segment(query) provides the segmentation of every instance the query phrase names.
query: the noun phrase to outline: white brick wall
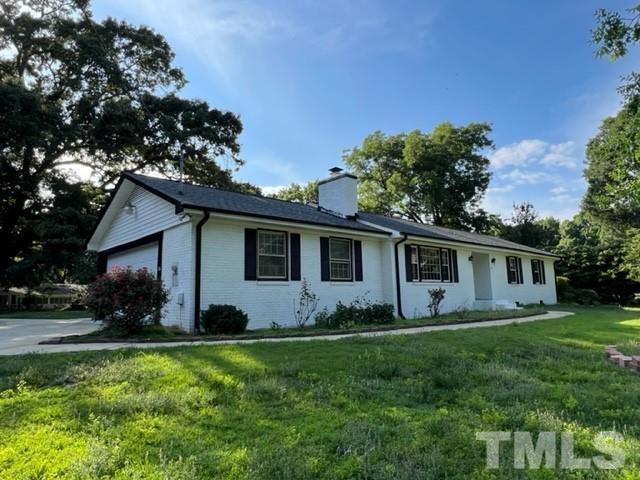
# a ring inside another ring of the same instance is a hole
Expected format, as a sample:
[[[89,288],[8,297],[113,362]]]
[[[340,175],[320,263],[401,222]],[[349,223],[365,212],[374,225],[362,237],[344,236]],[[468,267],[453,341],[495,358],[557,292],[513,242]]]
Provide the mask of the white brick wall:
[[[515,254],[513,256],[519,256],[522,260],[522,264],[524,284],[509,284],[507,280],[506,261],[507,255],[502,253],[491,256],[496,258],[496,262],[492,267],[492,282],[494,298],[503,299],[508,299],[525,304],[534,303],[538,303],[542,300],[545,304],[550,305],[557,303],[555,283],[555,274],[553,261],[549,259],[544,259],[544,264],[546,280],[546,285],[533,284],[531,265],[531,258],[541,258]]]
[[[474,309],[475,293],[473,271],[473,262],[469,261],[469,257],[473,255],[473,249],[456,247],[458,257],[459,283],[421,282],[407,282],[405,273],[404,244],[399,247],[403,314],[408,318],[413,318],[428,315],[428,289],[442,287],[447,291],[441,309],[443,313],[452,311],[459,308]],[[533,285],[530,261],[534,257],[521,255],[523,267],[524,284],[518,285],[511,285],[507,283],[506,266],[506,253],[489,253],[489,258],[496,258],[496,262],[490,265],[492,295],[494,300],[507,300],[524,303],[538,303],[541,299],[546,304],[551,305],[557,303],[555,288],[555,279],[554,264],[552,260],[544,259],[547,285]],[[416,244],[420,242],[411,241],[406,243]]]
[[[473,283],[473,274],[472,265],[468,258],[471,251],[457,248],[459,278],[459,283],[425,282],[406,282],[404,253],[405,253],[404,243],[399,246],[399,256],[401,273],[400,278],[400,283],[402,291],[402,306],[403,314],[408,318],[422,317],[428,315],[428,307],[429,300],[428,289],[443,287],[447,291],[441,307],[442,314],[459,308],[474,309],[475,293]],[[406,243],[417,244],[418,242],[411,241]]]
[[[176,226],[164,231],[162,262],[163,266],[162,277],[165,286],[169,289],[170,295],[169,301],[165,309],[163,324],[179,327],[186,331],[192,331],[193,326],[195,267],[195,224],[190,222]],[[178,304],[180,294],[183,294],[183,305]],[[172,267],[177,267],[177,276],[174,277]]]
[[[284,325],[294,325],[293,302],[300,290],[301,281],[244,281],[244,228],[275,228],[250,221],[239,223],[222,222],[211,219],[203,228],[202,295],[201,308],[206,309],[209,304],[231,304],[243,309],[250,318],[249,328],[269,327],[272,321]],[[278,228],[293,233],[301,233],[301,267],[302,277],[307,279],[320,300],[319,310],[325,306],[332,310],[338,301],[348,303],[358,296],[366,295],[372,301],[392,301],[383,294],[383,278],[393,272],[383,272],[382,252],[388,245],[388,239],[379,240],[359,236],[357,232],[331,235],[361,240],[363,259],[363,282],[322,282],[320,275],[320,237],[330,235],[300,228],[290,229]]]
[[[319,204],[322,208],[345,215],[352,216],[357,212],[357,180],[348,176],[340,176],[323,183],[319,183]]]

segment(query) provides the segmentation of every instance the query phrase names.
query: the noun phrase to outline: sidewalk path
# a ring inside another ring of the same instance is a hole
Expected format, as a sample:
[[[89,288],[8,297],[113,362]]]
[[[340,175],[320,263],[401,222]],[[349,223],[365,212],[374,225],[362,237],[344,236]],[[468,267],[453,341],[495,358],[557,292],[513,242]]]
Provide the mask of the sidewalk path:
[[[450,325],[425,326],[395,330],[359,333],[348,333],[337,335],[259,339],[227,340],[211,342],[203,341],[168,342],[146,343],[125,342],[111,343],[79,344],[29,345],[20,344],[14,347],[0,348],[0,355],[10,355],[35,352],[39,353],[70,352],[93,350],[113,350],[123,348],[153,348],[203,345],[246,344],[260,342],[282,342],[303,341],[336,340],[357,336],[366,337],[372,337],[388,335],[404,335],[446,330],[453,330],[502,326],[517,323],[522,323],[561,318],[574,314],[572,312],[550,311],[546,314],[527,317],[497,320]]]

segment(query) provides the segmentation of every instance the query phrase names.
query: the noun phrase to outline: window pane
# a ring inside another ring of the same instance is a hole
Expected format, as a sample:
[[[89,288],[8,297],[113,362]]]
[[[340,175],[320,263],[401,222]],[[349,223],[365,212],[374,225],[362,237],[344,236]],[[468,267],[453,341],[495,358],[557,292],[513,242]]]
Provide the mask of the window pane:
[[[441,258],[439,249],[424,247],[420,247],[420,251],[421,263],[420,268],[421,274],[421,278],[427,280],[441,280]]]
[[[332,280],[351,280],[351,266],[350,262],[346,262],[332,261],[330,264],[330,274]]]
[[[351,242],[346,239],[338,239],[330,238],[330,256],[332,260],[338,259],[343,260],[350,260],[350,246]]]
[[[411,249],[411,259],[412,275],[412,279],[415,280],[419,280],[419,264],[418,247],[416,246],[412,246]]]
[[[286,236],[284,232],[274,232],[258,231],[258,254],[279,255],[285,255],[285,240]]]
[[[258,259],[258,273],[259,277],[279,277],[284,278],[286,275],[286,258],[282,256],[270,256],[260,255]]]

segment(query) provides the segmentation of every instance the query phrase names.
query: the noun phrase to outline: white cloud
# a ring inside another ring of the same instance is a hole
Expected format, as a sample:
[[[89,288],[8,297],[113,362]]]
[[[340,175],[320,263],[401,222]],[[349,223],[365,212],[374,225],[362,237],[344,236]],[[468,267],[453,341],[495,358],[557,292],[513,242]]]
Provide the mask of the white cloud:
[[[547,143],[537,139],[527,139],[502,147],[498,149],[490,155],[491,164],[496,168],[502,168],[509,165],[525,165],[531,163],[544,153]]]
[[[577,167],[577,162],[574,157],[575,143],[570,141],[562,143],[549,145],[548,151],[540,161],[541,164],[551,166],[555,166],[573,169]]]
[[[509,184],[511,185],[498,186],[494,187],[489,187],[487,190],[487,194],[500,193],[507,193],[513,191],[515,187],[513,184]]]
[[[287,187],[284,185],[280,185],[278,186],[260,186],[261,192],[265,195],[271,195],[276,194],[282,190]]]
[[[431,10],[410,17],[408,11],[397,14],[384,2],[327,0],[320,2],[288,2],[284,1],[262,2],[254,0],[184,0],[178,3],[173,0],[110,0],[108,4],[112,13],[114,4],[127,16],[140,18],[174,43],[182,45],[231,89],[239,90],[238,84],[257,63],[269,68],[273,56],[278,59],[282,54],[282,46],[300,45],[317,51],[334,53],[348,50],[351,55],[358,48],[378,53],[392,51],[415,52],[418,44],[426,42],[433,17]]]
[[[489,156],[492,166],[496,169],[501,169],[508,166],[523,166],[535,164],[568,168],[572,169],[577,167],[578,163],[574,156],[575,143],[571,141],[553,144],[537,139],[527,139],[499,148]]]
[[[508,173],[500,174],[499,179],[512,182],[516,185],[532,185],[547,182],[555,182],[557,178],[545,172],[539,171],[524,170],[517,168]]]

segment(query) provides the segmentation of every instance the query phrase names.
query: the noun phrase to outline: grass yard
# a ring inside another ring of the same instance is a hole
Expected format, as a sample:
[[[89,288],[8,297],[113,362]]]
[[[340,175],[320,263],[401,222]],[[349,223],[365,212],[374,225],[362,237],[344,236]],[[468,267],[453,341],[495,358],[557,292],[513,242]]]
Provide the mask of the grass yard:
[[[640,478],[640,376],[606,362],[602,346],[633,341],[640,337],[640,312],[608,307],[579,308],[573,317],[503,327],[372,338],[226,346],[185,347],[140,351],[98,352],[0,357],[0,478],[134,478],[201,479],[219,478],[306,479],[537,478]],[[596,431],[615,429],[624,434],[627,459],[624,469],[612,471],[582,470],[513,470],[512,448],[503,449],[500,470],[485,470],[485,443],[474,440],[476,431],[572,431],[577,435],[576,454],[588,457],[599,453],[590,446]]]
[[[91,318],[92,316],[91,312],[85,311],[59,310],[41,310],[39,311],[19,311],[0,314],[0,318],[21,319],[68,319]]]

